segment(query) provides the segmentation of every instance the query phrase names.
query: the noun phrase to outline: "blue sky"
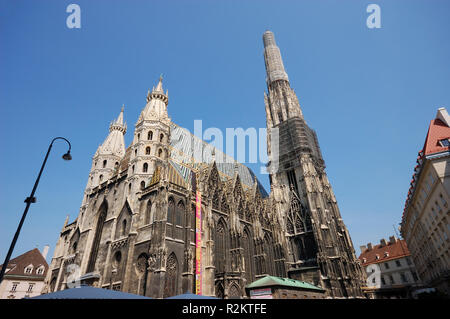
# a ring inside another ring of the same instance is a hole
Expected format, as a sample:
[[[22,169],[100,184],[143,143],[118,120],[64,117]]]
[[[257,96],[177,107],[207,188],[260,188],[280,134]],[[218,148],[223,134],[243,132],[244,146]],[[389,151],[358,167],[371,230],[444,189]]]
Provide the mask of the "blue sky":
[[[418,151],[422,148],[429,123],[439,107],[448,107],[450,100],[450,26],[448,1],[134,1],[59,1],[0,1],[0,147],[2,151],[0,170],[0,263],[3,261],[25,206],[23,200],[29,195],[51,138],[62,135],[71,141],[73,160],[67,163],[60,158],[67,148],[63,142],[55,143],[36,194],[37,202],[31,207],[13,256],[49,243],[51,256],[66,215],[76,218],[86,184],[93,154],[106,137],[110,121],[117,117],[123,103],[128,130],[125,138],[127,147],[131,141],[134,126],[145,103],[146,91],[156,84],[160,74],[164,73],[164,87],[169,90],[169,114],[174,122],[193,131],[194,120],[201,119],[204,127],[233,128],[266,127],[263,94],[266,89],[262,35],[267,28],[274,32],[291,84],[298,96],[306,121],[317,133],[329,176],[343,217],[358,253],[359,246],[394,234],[393,225],[399,223]],[[367,7],[372,2],[381,7],[381,29],[370,29],[366,27]],[[68,29],[66,8],[71,2],[81,6],[81,29]],[[261,181],[268,190],[268,177],[261,175]],[[249,165],[258,174],[258,165]]]

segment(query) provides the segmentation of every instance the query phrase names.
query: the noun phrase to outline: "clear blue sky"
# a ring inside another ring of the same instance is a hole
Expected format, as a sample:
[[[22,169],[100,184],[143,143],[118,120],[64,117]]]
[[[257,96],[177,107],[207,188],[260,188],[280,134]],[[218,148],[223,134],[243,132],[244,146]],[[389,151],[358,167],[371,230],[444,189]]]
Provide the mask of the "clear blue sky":
[[[174,122],[191,130],[195,119],[203,119],[203,127],[233,128],[266,127],[263,94],[265,87],[262,33],[269,28],[275,33],[291,83],[299,98],[307,123],[316,130],[327,167],[327,172],[357,253],[360,245],[393,235],[393,225],[399,223],[418,151],[422,148],[430,120],[435,116],[438,107],[450,107],[450,1],[154,1],[0,1],[0,251],[0,263],[2,263],[24,208],[23,200],[29,195],[50,141],[54,136],[64,136],[72,142],[73,161],[67,163],[60,158],[67,148],[63,141],[55,144],[36,194],[37,203],[32,205],[13,256],[38,246],[50,245],[50,258],[67,213],[72,221],[78,214],[93,155],[108,133],[108,127],[125,103],[125,119],[128,124],[127,147],[131,141],[134,126],[144,105],[147,90],[156,84],[160,74],[164,73],[164,87],[169,89],[169,113]],[[81,6],[81,29],[68,29],[66,8],[71,2]],[[381,29],[368,29],[366,8],[371,2],[381,6]],[[262,182],[268,190],[268,177],[260,176]],[[252,165],[257,174],[259,165]]]

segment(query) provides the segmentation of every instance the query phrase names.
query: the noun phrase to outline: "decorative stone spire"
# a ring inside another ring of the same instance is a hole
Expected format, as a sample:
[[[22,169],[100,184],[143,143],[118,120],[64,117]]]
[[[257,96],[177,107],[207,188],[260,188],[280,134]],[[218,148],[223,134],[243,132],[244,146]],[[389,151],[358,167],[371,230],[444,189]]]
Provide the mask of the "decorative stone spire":
[[[153,90],[157,92],[162,92],[163,94],[162,81],[162,75],[161,73],[159,80],[159,82],[157,86],[156,90]]]
[[[117,119],[110,124],[110,128],[109,129],[111,133],[113,130],[117,130],[124,133],[125,135],[127,127],[125,122],[125,125],[124,122],[123,117],[124,109],[124,105],[122,105],[121,111]]]
[[[276,44],[274,34],[270,31],[266,31],[263,35],[265,66],[266,64],[267,84],[269,85],[273,82],[278,80],[282,80],[289,81],[287,73],[285,71],[279,48]]]
[[[137,124],[144,120],[153,120],[157,119],[168,118],[167,110],[168,100],[168,91],[164,92],[162,82],[163,79],[161,74],[157,86],[152,88],[152,91],[148,91],[146,99],[147,103],[145,107],[141,113],[139,118]]]
[[[96,154],[103,155],[115,155],[120,157],[124,156],[125,152],[125,148],[124,135],[126,132],[127,127],[123,119],[124,106],[123,105],[121,111],[117,119],[111,122],[109,129],[109,134],[103,143],[98,149]]]

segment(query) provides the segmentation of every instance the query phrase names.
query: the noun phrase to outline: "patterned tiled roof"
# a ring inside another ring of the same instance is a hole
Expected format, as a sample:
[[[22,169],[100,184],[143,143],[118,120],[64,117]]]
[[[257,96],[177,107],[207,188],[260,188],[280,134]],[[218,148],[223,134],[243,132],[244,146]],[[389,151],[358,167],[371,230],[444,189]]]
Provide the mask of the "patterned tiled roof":
[[[200,169],[212,163],[217,159],[223,159],[224,162],[216,161],[217,168],[223,181],[232,178],[237,171],[243,185],[252,188],[256,179],[258,187],[263,197],[269,196],[266,191],[251,169],[235,160],[221,151],[192,134],[186,129],[172,123],[171,126],[171,139],[170,143],[171,149],[171,155],[170,162],[174,168],[178,171],[186,182],[190,182],[191,171]],[[193,158],[196,153],[201,155],[201,159]]]

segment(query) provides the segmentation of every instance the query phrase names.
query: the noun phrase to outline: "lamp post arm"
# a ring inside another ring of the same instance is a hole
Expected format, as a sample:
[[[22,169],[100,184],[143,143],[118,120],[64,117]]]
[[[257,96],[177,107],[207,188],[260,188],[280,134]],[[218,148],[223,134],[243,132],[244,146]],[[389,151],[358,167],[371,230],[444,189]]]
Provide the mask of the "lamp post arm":
[[[55,140],[60,139],[64,140],[68,143],[69,147],[68,153],[69,151],[70,153],[71,148],[71,144],[66,138],[62,137],[55,137],[52,141],[50,145],[52,145]]]
[[[38,185],[49,155],[52,148],[53,142],[58,139],[62,139],[66,141],[69,145],[69,153],[71,148],[70,142],[66,139],[62,137],[55,137],[50,144],[37,178],[34,185],[32,190],[30,196],[25,199],[26,206],[24,212],[20,221],[12,242],[7,254],[1,270],[0,271],[0,284],[2,282],[13,251],[18,238],[25,219],[31,203],[34,203],[35,201],[34,195]]]

